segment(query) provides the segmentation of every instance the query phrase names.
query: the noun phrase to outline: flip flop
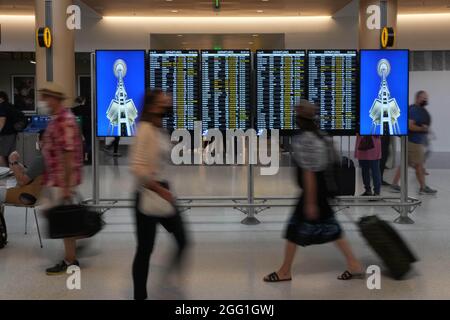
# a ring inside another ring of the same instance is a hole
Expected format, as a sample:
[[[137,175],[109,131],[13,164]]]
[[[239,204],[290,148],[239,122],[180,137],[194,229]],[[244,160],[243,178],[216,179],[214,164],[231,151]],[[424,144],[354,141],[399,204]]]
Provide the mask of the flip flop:
[[[273,283],[277,282],[290,281],[292,280],[292,278],[284,279],[280,279],[277,273],[275,272],[272,273],[264,277],[264,282],[269,282]]]
[[[341,275],[336,278],[339,280],[344,280],[359,279],[363,279],[365,275],[364,273],[352,273],[347,270],[341,274]]]

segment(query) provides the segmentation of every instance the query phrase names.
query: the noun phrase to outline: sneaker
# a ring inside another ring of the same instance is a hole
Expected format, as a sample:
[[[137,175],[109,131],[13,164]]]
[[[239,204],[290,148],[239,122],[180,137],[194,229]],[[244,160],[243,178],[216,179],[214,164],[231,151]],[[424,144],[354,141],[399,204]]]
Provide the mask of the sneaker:
[[[390,186],[391,184],[383,180],[382,182],[382,186]]]
[[[46,269],[46,274],[49,275],[59,275],[65,273],[68,267],[72,265],[79,266],[79,262],[76,260],[71,264],[67,264],[64,259],[62,262],[52,267]]]
[[[372,196],[372,192],[370,191],[366,191],[359,196]]]
[[[396,193],[402,192],[401,191],[401,190],[400,186],[392,184],[390,187],[390,191]]]
[[[420,189],[419,194],[426,195],[433,195],[437,193],[437,190],[432,189],[428,186],[424,186],[426,187]]]

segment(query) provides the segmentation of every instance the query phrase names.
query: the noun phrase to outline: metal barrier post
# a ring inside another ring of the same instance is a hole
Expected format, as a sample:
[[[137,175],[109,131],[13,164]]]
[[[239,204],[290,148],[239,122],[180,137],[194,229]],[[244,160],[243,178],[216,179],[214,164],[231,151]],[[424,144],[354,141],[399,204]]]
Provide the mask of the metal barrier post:
[[[408,148],[408,138],[404,135],[401,139],[401,160],[400,164],[401,174],[401,191],[400,200],[404,203],[408,201],[408,156],[407,152]],[[394,223],[401,224],[414,224],[414,222],[409,216],[409,207],[399,207],[399,211],[400,215],[397,219],[394,220]]]
[[[96,84],[96,78],[95,57],[95,53],[91,53],[91,117],[92,121],[91,125],[92,131],[92,186],[93,204],[99,204],[100,200],[99,170],[99,161],[98,157],[99,153],[99,147],[96,128],[97,115],[96,112],[96,90],[95,92]]]

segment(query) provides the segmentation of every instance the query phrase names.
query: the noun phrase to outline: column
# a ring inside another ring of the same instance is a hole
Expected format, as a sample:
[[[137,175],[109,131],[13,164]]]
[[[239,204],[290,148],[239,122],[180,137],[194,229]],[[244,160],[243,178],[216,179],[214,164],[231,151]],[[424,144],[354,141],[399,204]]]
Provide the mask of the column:
[[[47,82],[55,82],[64,88],[65,93],[70,98],[64,102],[68,106],[72,106],[75,95],[75,63],[74,40],[74,31],[68,29],[66,25],[67,16],[66,11],[68,6],[72,4],[72,0],[35,0],[35,20],[36,28],[48,26],[51,30],[52,36],[52,45],[50,49],[40,47],[36,43],[36,88],[39,89]]]
[[[359,49],[380,49],[380,32],[383,27],[393,27],[395,31],[397,28],[397,16],[398,0],[360,0],[359,17]],[[372,19],[378,19],[380,28],[369,29],[368,27],[374,27],[367,24],[368,20],[372,23]],[[372,11],[367,12],[368,8],[373,5],[379,7],[379,14],[378,18]],[[394,49],[396,45],[394,42]]]

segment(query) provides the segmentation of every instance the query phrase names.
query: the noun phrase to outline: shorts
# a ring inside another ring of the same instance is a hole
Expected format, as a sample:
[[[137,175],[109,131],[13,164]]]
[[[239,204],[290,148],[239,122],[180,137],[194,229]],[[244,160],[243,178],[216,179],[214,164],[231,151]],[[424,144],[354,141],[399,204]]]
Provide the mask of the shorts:
[[[16,151],[16,134],[8,134],[6,135],[0,135],[0,156],[7,157],[13,152]]]
[[[425,153],[424,146],[421,144],[414,143],[410,142],[408,142],[408,162],[409,166],[415,167],[416,165],[420,165],[424,164],[425,160]]]

